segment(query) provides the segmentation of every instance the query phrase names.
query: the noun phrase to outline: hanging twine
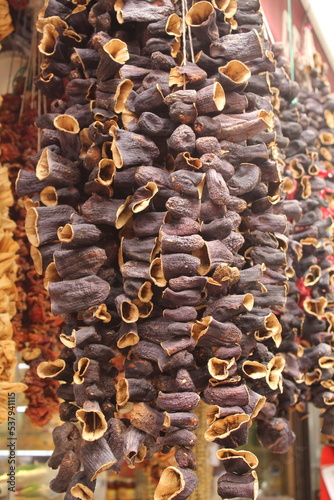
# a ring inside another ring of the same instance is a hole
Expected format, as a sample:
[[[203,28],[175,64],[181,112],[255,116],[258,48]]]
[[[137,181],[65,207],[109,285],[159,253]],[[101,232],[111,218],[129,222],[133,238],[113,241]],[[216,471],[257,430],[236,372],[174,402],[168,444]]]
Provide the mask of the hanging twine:
[[[185,19],[187,12],[188,9],[187,4],[187,0],[181,0],[182,22],[182,26],[183,42],[182,40],[183,46],[183,58],[182,65],[186,65],[187,61],[187,41],[186,36],[188,32],[188,35],[189,45],[191,57],[191,61],[195,64],[195,60],[193,44],[192,35],[190,26],[188,26],[187,28]]]
[[[192,27],[188,26],[188,33],[190,49],[192,62],[195,63],[194,51],[192,37],[191,28]]]
[[[186,4],[186,0],[181,0],[182,4],[182,28],[183,48],[183,58],[182,65],[186,65],[187,61],[187,56],[186,37],[186,23],[185,19],[187,7]]]

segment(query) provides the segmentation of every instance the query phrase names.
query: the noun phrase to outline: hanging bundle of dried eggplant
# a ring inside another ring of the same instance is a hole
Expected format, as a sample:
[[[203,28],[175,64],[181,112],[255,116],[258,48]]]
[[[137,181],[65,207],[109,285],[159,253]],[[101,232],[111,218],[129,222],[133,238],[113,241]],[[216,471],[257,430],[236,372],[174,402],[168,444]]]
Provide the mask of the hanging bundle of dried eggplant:
[[[272,300],[271,304],[279,321],[281,333],[281,341],[274,346],[268,346],[272,354],[279,360],[280,374],[280,391],[276,393],[274,397],[270,396],[256,418],[258,439],[262,445],[275,453],[285,453],[295,438],[290,428],[289,421],[290,416],[289,411],[290,406],[294,406],[300,393],[299,382],[298,356],[299,352],[296,331],[296,323],[299,327],[303,313],[295,302],[296,287],[294,282],[295,274],[294,268],[300,257],[300,244],[293,239],[293,231],[302,215],[302,208],[299,201],[290,195],[293,189],[293,185],[286,167],[286,152],[289,145],[289,139],[286,135],[280,120],[280,113],[284,107],[289,105],[296,96],[299,89],[298,85],[290,80],[287,72],[280,66],[276,46],[272,47],[276,58],[274,69],[266,77],[274,113],[274,126],[272,130],[258,135],[250,140],[250,144],[257,145],[262,141],[271,149],[272,158],[276,163],[276,180],[272,179],[267,192],[256,191],[251,207],[255,213],[264,214],[276,214],[286,218],[286,227],[284,233],[279,231],[273,231],[264,238],[259,239],[258,233],[253,233],[257,240],[260,249],[272,262],[277,248],[284,251],[284,262],[281,269],[284,276],[276,275],[276,284],[265,282],[265,286],[268,290],[265,295],[259,291],[257,295],[260,302],[267,296]],[[276,245],[273,240],[273,235],[276,239]]]
[[[45,56],[35,85],[52,100],[50,112],[38,117],[42,148],[36,157],[36,173],[21,172],[17,182],[18,194],[31,198],[26,218],[26,230],[35,263],[43,271],[54,314],[60,315],[66,324],[60,337],[64,347],[58,360],[43,363],[37,368],[41,377],[59,380],[60,414],[64,424],[54,430],[55,450],[48,464],[60,470],[50,486],[55,492],[66,492],[66,500],[92,494],[97,476],[105,469],[118,471],[123,458],[131,467],[158,452],[175,451],[175,461],[162,472],[154,499],[188,498],[197,486],[195,458],[192,449],[196,442],[197,416],[193,413],[201,398],[208,406],[205,439],[221,446],[217,454],[226,471],[218,480],[218,494],[223,498],[255,498],[257,493],[256,456],[239,448],[247,443],[249,426],[257,417],[260,442],[281,454],[295,439],[287,421],[275,412],[288,376],[281,376],[288,360],[280,349],[287,288],[285,274],[289,267],[288,249],[298,253],[290,229],[302,215],[298,201],[284,199],[288,181],[281,182],[285,164],[278,148],[289,146],[271,106],[278,109],[279,92],[292,100],[297,88],[276,68],[269,44],[264,37],[259,0],[237,0],[188,2],[120,0],[79,5],[47,0],[36,23],[41,35],[39,50]]]
[[[331,98],[328,94],[328,85],[322,73],[320,61],[315,57],[316,63],[312,79],[313,91],[308,86],[301,89],[298,95],[298,102],[287,100],[281,113],[283,134],[291,140],[286,150],[287,175],[290,180],[290,196],[299,200],[302,211],[301,216],[293,228],[292,236],[294,243],[290,250],[289,281],[290,290],[286,311],[282,319],[283,331],[286,335],[284,345],[288,385],[281,398],[280,405],[283,409],[295,405],[297,410],[302,413],[307,413],[307,402],[312,402],[315,406],[324,409],[324,420],[322,432],[331,440],[333,435],[331,407],[331,397],[333,373],[332,330],[332,303],[333,293],[332,286],[333,246],[331,192],[331,173],[333,169],[329,149],[332,135],[331,125],[327,121]],[[276,47],[278,55],[281,47]]]

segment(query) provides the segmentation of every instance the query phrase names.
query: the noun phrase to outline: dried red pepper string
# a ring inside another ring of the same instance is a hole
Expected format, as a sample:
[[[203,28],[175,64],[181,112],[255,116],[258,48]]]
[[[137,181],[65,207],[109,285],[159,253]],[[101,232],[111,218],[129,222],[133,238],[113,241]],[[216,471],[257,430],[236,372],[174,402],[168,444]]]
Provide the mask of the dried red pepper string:
[[[49,422],[53,415],[58,413],[59,401],[56,392],[59,382],[51,380],[43,380],[38,377],[36,369],[40,361],[57,359],[60,351],[59,335],[62,325],[62,320],[52,315],[49,298],[44,286],[42,277],[38,275],[33,266],[30,255],[30,251],[24,228],[25,210],[15,194],[15,204],[11,211],[13,217],[17,225],[13,236],[20,246],[18,261],[19,271],[18,280],[16,284],[18,292],[17,312],[12,321],[14,333],[13,335],[18,351],[23,351],[23,359],[29,366],[22,381],[29,387],[24,393],[27,400],[27,408],[26,413],[34,425],[43,426]],[[18,120],[21,104],[21,95],[7,95],[3,96],[3,102],[0,112],[0,122],[2,126],[0,133],[1,143],[1,161],[9,165],[9,171],[13,186],[19,169],[32,170],[28,157],[37,153],[37,130],[34,124],[36,117],[36,111],[28,99],[19,124]],[[37,356],[29,359],[31,351]]]

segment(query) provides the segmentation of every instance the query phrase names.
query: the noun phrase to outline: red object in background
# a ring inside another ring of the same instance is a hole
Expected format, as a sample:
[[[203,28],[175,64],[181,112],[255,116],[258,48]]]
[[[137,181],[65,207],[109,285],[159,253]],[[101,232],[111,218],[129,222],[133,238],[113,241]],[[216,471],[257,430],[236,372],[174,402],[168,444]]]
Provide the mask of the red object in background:
[[[305,278],[303,277],[301,278],[296,280],[296,284],[300,295],[300,299],[298,304],[302,309],[305,300],[311,298],[310,292],[311,294],[311,288],[304,285]]]
[[[23,10],[27,7],[28,3],[28,0],[8,0],[11,7],[17,10]]]
[[[324,446],[322,450],[321,457],[321,467],[328,465],[334,465],[334,448],[330,446]],[[327,490],[326,486],[324,482],[321,473],[320,475],[320,495],[319,500],[331,500],[331,498],[328,493]]]

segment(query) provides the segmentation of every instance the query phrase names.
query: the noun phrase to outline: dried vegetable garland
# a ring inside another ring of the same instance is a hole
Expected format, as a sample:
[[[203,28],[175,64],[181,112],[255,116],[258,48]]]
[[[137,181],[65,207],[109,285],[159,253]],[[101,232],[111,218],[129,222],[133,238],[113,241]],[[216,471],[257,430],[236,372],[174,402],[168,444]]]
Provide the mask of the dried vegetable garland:
[[[37,375],[37,367],[40,362],[57,358],[60,351],[59,335],[61,330],[62,321],[52,315],[49,298],[44,286],[43,279],[34,268],[30,255],[30,246],[25,234],[25,210],[22,203],[15,196],[10,214],[17,224],[13,229],[13,235],[18,251],[16,258],[18,269],[16,285],[17,291],[17,310],[12,319],[13,337],[16,343],[16,349],[21,352],[22,360],[30,365],[22,381],[26,384],[25,396],[27,400],[27,406],[26,413],[35,425],[43,426],[58,412],[59,404],[56,392],[59,382],[43,380]],[[2,127],[0,132],[1,144],[1,160],[6,163],[12,183],[15,181],[18,171],[22,169],[33,171],[33,167],[28,158],[37,153],[37,130],[34,124],[36,117],[36,111],[31,100],[27,101],[21,112],[21,96],[6,94],[3,98],[0,114],[0,120]]]
[[[329,86],[319,56],[315,54],[315,67],[307,82],[311,81],[313,87],[311,91],[308,85],[299,92],[297,102],[291,101],[293,95],[285,102],[281,99],[282,108],[280,116],[283,133],[291,141],[286,149],[286,172],[291,182],[289,197],[299,200],[301,209],[300,216],[294,227],[292,236],[294,243],[290,250],[289,277],[289,293],[285,313],[282,318],[284,342],[281,346],[286,353],[286,364],[284,372],[290,380],[281,397],[281,407],[295,406],[302,413],[306,413],[306,403],[312,401],[315,406],[323,409],[323,421],[322,432],[329,440],[333,440],[333,413],[331,409],[333,398],[333,363],[334,359],[332,349],[333,314],[332,310],[333,298],[333,224],[332,177],[333,167],[330,147],[333,140],[333,124],[330,120],[333,96],[329,94]],[[284,64],[281,47],[276,46],[278,65]],[[299,338],[299,346],[295,341]]]
[[[16,312],[17,291],[15,286],[15,282],[17,278],[17,265],[16,261],[17,257],[18,245],[13,239],[13,232],[15,228],[15,224],[11,219],[9,213],[9,208],[14,202],[11,188],[11,184],[8,177],[8,169],[4,166],[0,164],[0,424],[6,421],[8,416],[8,393],[16,393],[21,392],[26,389],[26,384],[15,382],[15,372],[17,361],[15,350],[15,342],[13,339],[13,329],[11,321]]]
[[[123,459],[132,467],[157,453],[175,451],[175,463],[163,470],[153,498],[187,499],[197,486],[195,457],[192,451],[198,419],[194,412],[201,398],[208,406],[205,439],[221,446],[217,454],[226,471],[218,480],[218,494],[223,498],[255,498],[257,493],[256,458],[251,452],[236,449],[246,444],[251,423],[257,418],[259,440],[267,447],[282,454],[295,439],[286,419],[276,415],[277,407],[285,409],[283,389],[294,385],[292,372],[286,368],[292,358],[298,366],[298,355],[280,349],[296,331],[287,324],[288,333],[282,329],[286,296],[289,264],[298,252],[294,236],[303,206],[284,197],[294,186],[288,176],[282,183],[285,167],[283,149],[290,146],[272,109],[279,110],[279,93],[289,104],[298,90],[282,69],[276,66],[268,43],[264,38],[258,0],[184,2],[120,0],[77,5],[47,0],[36,25],[42,36],[39,50],[45,56],[36,85],[49,97],[55,97],[50,112],[38,117],[42,149],[36,157],[36,173],[21,171],[17,183],[18,194],[33,198],[27,203],[26,230],[35,264],[44,271],[53,311],[67,323],[60,338],[64,345],[60,359],[39,364],[38,375],[62,381],[57,394],[64,400],[59,411],[65,423],[54,430],[55,450],[48,464],[60,470],[50,486],[55,492],[66,492],[65,499],[92,497],[96,478],[105,468],[117,472]]]

